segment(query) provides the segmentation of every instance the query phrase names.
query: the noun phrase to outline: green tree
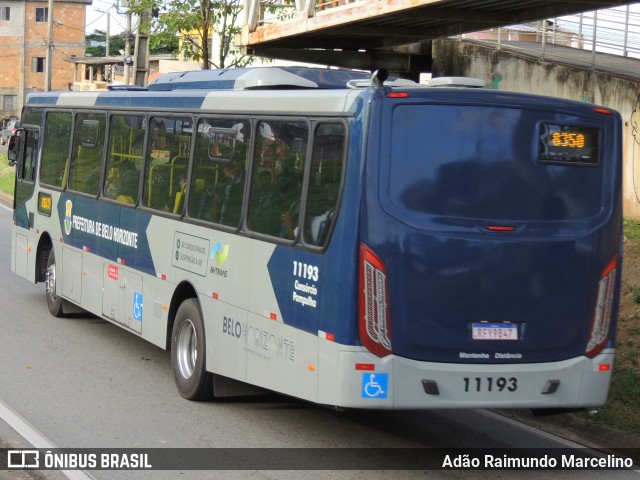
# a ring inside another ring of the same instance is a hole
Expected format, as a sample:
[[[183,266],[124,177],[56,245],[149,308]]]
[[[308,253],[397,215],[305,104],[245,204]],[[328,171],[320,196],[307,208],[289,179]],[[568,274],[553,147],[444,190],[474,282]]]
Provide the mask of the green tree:
[[[175,35],[171,36],[167,36],[159,37],[157,35],[151,34],[150,39],[150,54],[168,54],[177,55],[179,48],[179,37]]]
[[[91,46],[87,46],[85,50],[85,55],[91,57],[104,57],[106,53],[106,32],[101,30],[95,30],[91,33],[86,35],[87,42],[91,41],[96,42],[102,42],[102,45]],[[124,33],[120,33],[115,35],[110,36],[109,47],[110,56],[117,56],[119,51],[124,49]]]
[[[150,42],[152,47],[162,44],[176,44],[181,34],[183,41],[183,49],[188,52],[188,56],[201,63],[203,69],[235,67],[242,67],[251,63],[255,58],[242,55],[234,43],[235,36],[241,31],[243,0],[164,0],[163,3],[154,3],[151,8],[157,8],[159,15],[152,22],[152,31]],[[212,45],[216,45],[216,52],[211,52]],[[150,8],[148,3],[142,8]]]

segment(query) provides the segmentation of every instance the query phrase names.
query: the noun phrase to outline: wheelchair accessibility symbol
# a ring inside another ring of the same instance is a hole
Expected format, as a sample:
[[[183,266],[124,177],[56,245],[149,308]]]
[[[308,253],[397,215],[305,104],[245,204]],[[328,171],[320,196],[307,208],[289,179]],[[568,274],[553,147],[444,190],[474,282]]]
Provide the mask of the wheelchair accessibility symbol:
[[[376,373],[363,373],[362,390],[362,398],[387,398],[388,394],[388,374],[384,373],[374,374]]]
[[[135,292],[134,291],[133,300],[133,319],[137,321],[142,321],[142,305],[143,307],[142,298],[143,298],[141,293]]]

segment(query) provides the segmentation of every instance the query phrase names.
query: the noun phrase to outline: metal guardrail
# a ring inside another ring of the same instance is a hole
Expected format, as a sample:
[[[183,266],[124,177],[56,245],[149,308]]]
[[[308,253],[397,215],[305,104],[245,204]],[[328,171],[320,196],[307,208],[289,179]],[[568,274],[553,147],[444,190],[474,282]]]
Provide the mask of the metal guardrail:
[[[640,3],[633,3],[625,6],[585,13],[571,17],[562,17],[555,20],[559,29],[573,32],[583,42],[583,48],[604,53],[613,53],[619,55],[640,58]],[[553,30],[551,37],[553,40]]]
[[[637,75],[638,66],[631,62],[622,61],[627,58],[640,59],[640,3],[633,3],[625,6],[588,12],[575,15],[555,18],[542,21],[500,28],[452,37],[459,40],[472,40],[491,45],[498,49],[505,48],[539,56],[541,60],[575,63],[577,60],[594,70],[598,70],[599,64],[606,60],[597,54],[604,53],[619,57],[620,61],[612,63],[611,57],[606,58],[607,70],[623,74],[633,73]],[[554,46],[572,47],[572,51],[553,48]]]
[[[594,53],[609,53],[627,57],[640,58],[640,3],[633,3],[626,6],[588,12],[576,15],[556,18],[538,22],[495,29],[489,31],[495,33],[495,42],[499,47],[503,42],[526,36],[535,37],[535,42],[540,44],[539,52],[543,55],[547,44],[559,45],[588,50]],[[487,34],[481,35],[477,33],[461,35],[455,38],[479,38],[485,40],[491,40],[491,35]]]

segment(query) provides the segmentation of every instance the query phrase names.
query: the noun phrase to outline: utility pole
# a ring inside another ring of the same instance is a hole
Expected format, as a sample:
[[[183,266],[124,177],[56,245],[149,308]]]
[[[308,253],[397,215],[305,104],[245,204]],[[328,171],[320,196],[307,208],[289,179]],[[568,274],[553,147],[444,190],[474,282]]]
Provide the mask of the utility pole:
[[[131,11],[127,3],[126,24],[125,36],[124,55],[124,84],[127,85],[130,83],[129,63],[131,48]]]
[[[142,11],[139,16],[135,44],[134,70],[135,74],[135,79],[134,84],[138,86],[144,86],[148,83],[149,63],[149,24],[151,17],[151,7]]]
[[[47,20],[48,24],[47,37],[47,49],[45,61],[45,82],[44,91],[47,92],[51,91],[52,73],[53,44],[53,22],[54,0],[49,0],[47,13],[48,17]]]
[[[107,12],[106,36],[105,57],[109,57],[110,55],[110,20],[111,16],[109,12]]]

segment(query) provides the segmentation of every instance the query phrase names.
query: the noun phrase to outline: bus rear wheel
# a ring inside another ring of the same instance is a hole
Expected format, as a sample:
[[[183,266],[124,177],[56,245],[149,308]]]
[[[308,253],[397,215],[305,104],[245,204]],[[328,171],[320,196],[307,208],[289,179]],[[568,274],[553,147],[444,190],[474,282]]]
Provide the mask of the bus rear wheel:
[[[49,251],[47,261],[45,285],[45,291],[47,306],[50,314],[56,317],[61,317],[64,315],[63,304],[64,300],[56,295],[56,268],[55,257],[53,247]]]
[[[205,341],[203,317],[197,299],[187,299],[180,306],[177,312],[172,332],[171,353],[171,361],[176,385],[181,396],[189,400],[205,400],[213,397],[213,374],[206,371],[205,352]]]

